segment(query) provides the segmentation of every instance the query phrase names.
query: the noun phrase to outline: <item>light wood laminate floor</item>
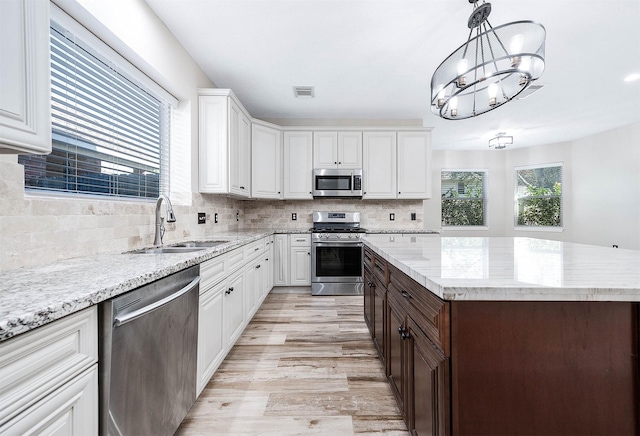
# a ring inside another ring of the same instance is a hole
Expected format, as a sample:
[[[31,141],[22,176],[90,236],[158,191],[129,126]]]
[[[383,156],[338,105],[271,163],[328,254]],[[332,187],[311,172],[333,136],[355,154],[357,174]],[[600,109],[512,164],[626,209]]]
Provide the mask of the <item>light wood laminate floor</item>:
[[[184,420],[176,435],[276,435],[280,436],[295,435],[408,435],[363,318],[363,296],[326,296],[312,297],[309,292],[299,293],[270,293],[265,301]]]

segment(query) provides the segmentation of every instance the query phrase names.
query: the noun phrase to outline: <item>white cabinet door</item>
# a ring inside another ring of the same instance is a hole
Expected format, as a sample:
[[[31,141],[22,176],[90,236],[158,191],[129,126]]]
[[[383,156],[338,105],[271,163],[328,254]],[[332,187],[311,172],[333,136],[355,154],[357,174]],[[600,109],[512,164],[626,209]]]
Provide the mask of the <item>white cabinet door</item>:
[[[274,265],[274,255],[275,239],[273,235],[268,238],[268,240],[266,244],[267,248],[265,268],[264,269],[267,276],[265,288],[265,293],[268,294],[274,286],[274,274],[275,270]]]
[[[292,286],[309,286],[311,283],[310,277],[311,265],[310,247],[305,247],[293,246],[290,250],[291,273],[290,284]]]
[[[312,192],[312,132],[308,131],[298,132],[294,131],[284,132],[284,199],[313,199]]]
[[[98,365],[94,363],[92,367],[18,415],[0,427],[0,435],[17,435],[38,434],[68,436],[77,436],[98,435]]]
[[[430,156],[431,152],[430,143],[430,132],[398,132],[397,135],[398,140],[397,149],[398,160],[397,164],[398,186],[398,199],[426,199],[431,197],[430,167],[431,161]]]
[[[224,313],[223,300],[224,292],[228,289],[226,280],[223,281],[201,292],[199,303],[198,326],[197,380],[197,396],[201,393],[226,355],[227,350],[224,346],[223,331],[224,333]]]
[[[249,116],[231,91],[227,89],[199,89],[199,189],[201,193],[228,194],[247,199],[250,195],[250,148],[251,124]]]
[[[241,269],[229,277],[223,297],[224,319],[224,337],[225,341],[224,346],[229,351],[244,329],[245,323],[245,316],[244,296],[245,292],[244,269]]]
[[[51,152],[50,83],[49,1],[35,0],[0,0],[0,153],[27,153],[46,154]]]
[[[358,169],[362,168],[362,132],[338,132],[337,138],[338,142],[338,167],[345,169]]]
[[[253,316],[256,310],[258,289],[256,291],[257,278],[259,275],[256,269],[260,259],[255,260],[245,267],[244,277],[245,289],[245,310],[247,322]]]
[[[289,276],[288,272],[289,258],[289,251],[288,234],[276,234],[274,240],[274,260],[273,264],[274,272],[274,286],[285,286],[289,285]]]
[[[252,128],[252,198],[275,199],[282,199],[282,144],[281,133],[279,130],[253,123]]]
[[[251,124],[249,118],[245,115],[237,102],[229,97],[229,153],[230,159],[229,164],[230,194],[234,194],[241,197],[250,197],[250,138]]]
[[[362,132],[325,132],[321,131],[313,133],[313,168],[331,168],[354,169],[362,168]]]
[[[328,168],[338,168],[338,136],[337,132],[313,132],[313,168],[317,169]]]
[[[397,191],[396,186],[396,132],[363,132],[363,199],[395,199]]]

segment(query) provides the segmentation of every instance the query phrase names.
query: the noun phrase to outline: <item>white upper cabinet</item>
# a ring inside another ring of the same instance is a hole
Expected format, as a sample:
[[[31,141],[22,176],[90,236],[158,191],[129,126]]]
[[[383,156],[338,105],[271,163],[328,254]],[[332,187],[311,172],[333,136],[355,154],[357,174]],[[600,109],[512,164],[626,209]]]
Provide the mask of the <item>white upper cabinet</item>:
[[[338,168],[349,169],[362,168],[362,132],[332,132],[316,131],[313,135],[313,168]]]
[[[363,132],[363,199],[395,199],[397,191],[396,168],[396,132]]]
[[[430,132],[425,132],[418,131],[414,132],[397,132],[398,184],[398,199],[426,199],[431,197],[431,182],[430,171],[431,159]]]
[[[45,154],[51,152],[50,89],[49,10],[49,1],[37,0],[0,0],[0,154],[17,153],[28,153]]]
[[[229,89],[199,89],[199,189],[201,193],[228,194],[244,198],[250,197],[250,164],[251,124],[250,117],[235,95]]]
[[[312,192],[312,181],[313,149],[312,144],[313,136],[311,131],[284,131],[284,162],[283,166],[284,174],[284,199],[313,199]]]
[[[256,123],[252,123],[252,150],[251,154],[252,160],[252,197],[266,199],[279,199],[283,198],[282,191],[282,135],[280,130]]]
[[[337,132],[313,132],[313,168],[337,168],[338,164],[337,143]]]
[[[362,162],[363,160],[362,155],[363,151],[362,142],[362,132],[338,132],[338,162],[339,168],[350,169],[357,169],[362,168]]]

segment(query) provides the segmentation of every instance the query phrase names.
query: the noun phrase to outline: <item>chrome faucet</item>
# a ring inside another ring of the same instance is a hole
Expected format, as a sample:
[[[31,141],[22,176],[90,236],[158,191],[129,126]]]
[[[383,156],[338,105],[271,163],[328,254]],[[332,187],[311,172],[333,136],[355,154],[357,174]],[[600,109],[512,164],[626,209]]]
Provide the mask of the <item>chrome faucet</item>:
[[[156,203],[155,218],[155,232],[154,245],[162,245],[162,240],[165,230],[164,225],[164,218],[160,214],[161,204],[164,199],[166,206],[166,222],[175,222],[176,220],[175,216],[173,212],[171,203],[167,195],[161,194],[158,198]]]

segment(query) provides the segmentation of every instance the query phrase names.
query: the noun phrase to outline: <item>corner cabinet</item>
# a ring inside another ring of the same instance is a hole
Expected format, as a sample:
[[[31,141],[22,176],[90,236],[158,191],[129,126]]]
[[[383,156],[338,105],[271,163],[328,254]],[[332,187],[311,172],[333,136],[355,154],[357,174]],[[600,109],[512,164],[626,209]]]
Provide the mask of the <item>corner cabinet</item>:
[[[0,154],[25,153],[46,154],[51,152],[50,90],[49,1],[33,0],[14,0],[0,2],[0,78]]]
[[[199,89],[199,189],[200,193],[227,194],[242,198],[250,198],[251,122],[251,117],[231,90],[225,89]]]
[[[282,134],[280,130],[266,125],[255,123],[252,124],[252,133],[251,137],[252,149],[251,157],[252,163],[252,198],[267,199],[282,199]]]

